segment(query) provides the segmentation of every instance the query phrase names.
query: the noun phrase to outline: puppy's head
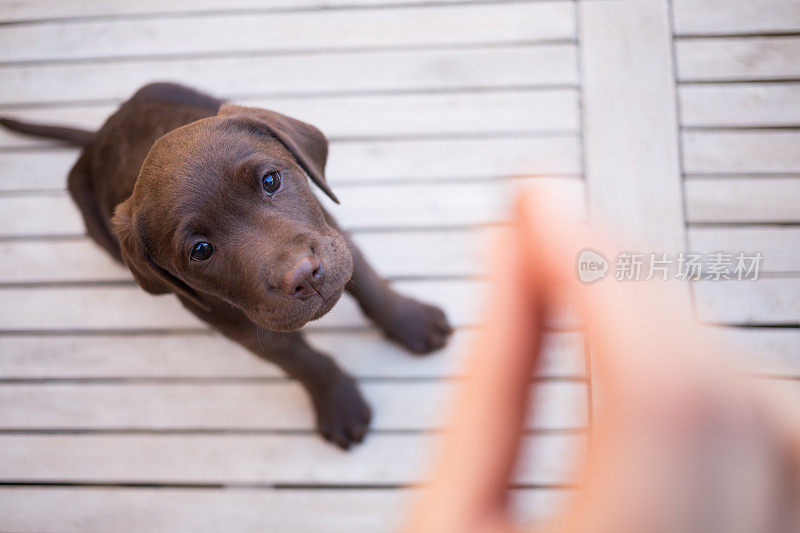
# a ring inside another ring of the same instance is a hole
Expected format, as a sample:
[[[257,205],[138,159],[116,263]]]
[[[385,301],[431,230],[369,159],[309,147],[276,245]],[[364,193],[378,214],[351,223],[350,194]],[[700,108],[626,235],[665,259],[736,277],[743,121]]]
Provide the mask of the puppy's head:
[[[335,200],[323,177],[328,142],[317,128],[271,111],[224,104],[217,116],[197,121],[166,134],[154,144],[144,162],[131,198],[119,205],[111,222],[120,243],[123,259],[140,285],[153,294],[173,292],[203,309],[208,307],[203,295],[211,295],[243,310],[254,323],[274,331],[292,331],[328,312],[338,300],[352,274],[353,263],[345,238],[327,224],[322,211],[310,189],[308,178]]]

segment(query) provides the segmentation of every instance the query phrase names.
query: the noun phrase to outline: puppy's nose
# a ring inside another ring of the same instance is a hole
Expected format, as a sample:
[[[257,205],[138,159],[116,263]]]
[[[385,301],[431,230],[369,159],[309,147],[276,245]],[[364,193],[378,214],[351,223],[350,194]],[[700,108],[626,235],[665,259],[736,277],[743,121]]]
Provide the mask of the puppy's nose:
[[[290,296],[295,296],[303,298],[313,295],[322,280],[322,268],[320,263],[316,257],[312,255],[306,255],[298,260],[296,264],[288,271],[283,276],[281,282],[281,288],[284,293]]]

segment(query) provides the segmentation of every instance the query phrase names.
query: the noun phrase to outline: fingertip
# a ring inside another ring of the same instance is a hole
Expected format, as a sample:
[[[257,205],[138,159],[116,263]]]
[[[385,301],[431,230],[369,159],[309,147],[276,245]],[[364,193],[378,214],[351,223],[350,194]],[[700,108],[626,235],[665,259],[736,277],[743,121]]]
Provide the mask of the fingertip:
[[[585,220],[585,209],[582,199],[575,193],[574,188],[560,183],[556,180],[547,180],[543,179],[522,190],[515,199],[513,214],[513,223],[519,239],[518,245],[522,251],[522,257],[528,271],[537,273],[537,281],[545,285],[571,285],[575,284],[574,265],[578,251],[589,242]]]

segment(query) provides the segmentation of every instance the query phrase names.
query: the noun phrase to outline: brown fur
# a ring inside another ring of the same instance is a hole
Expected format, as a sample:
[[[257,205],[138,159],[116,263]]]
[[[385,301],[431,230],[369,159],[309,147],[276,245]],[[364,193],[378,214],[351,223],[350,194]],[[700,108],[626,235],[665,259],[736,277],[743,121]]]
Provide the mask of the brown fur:
[[[85,147],[68,178],[69,191],[80,209],[90,236],[130,269],[139,285],[152,294],[174,293],[191,312],[258,355],[277,364],[306,387],[316,408],[318,429],[325,438],[345,448],[364,438],[371,412],[352,379],[329,358],[308,346],[297,329],[329,312],[346,289],[356,298],[364,311],[390,338],[421,354],[443,346],[451,330],[441,310],[395,293],[371,268],[349,238],[341,232],[313,195],[307,177],[336,201],[324,178],[328,142],[317,128],[272,111],[236,106],[178,85],[161,83],[145,86],[119,108],[95,134],[70,128],[33,125],[5,119],[1,123],[18,131],[65,140]],[[198,240],[214,244],[214,253],[207,261],[191,261],[190,252]],[[270,171],[279,171],[283,182],[271,197],[262,190],[261,177]],[[297,263],[307,257],[316,268],[312,288],[305,283],[311,263]],[[308,291],[290,293],[295,280],[302,280]]]

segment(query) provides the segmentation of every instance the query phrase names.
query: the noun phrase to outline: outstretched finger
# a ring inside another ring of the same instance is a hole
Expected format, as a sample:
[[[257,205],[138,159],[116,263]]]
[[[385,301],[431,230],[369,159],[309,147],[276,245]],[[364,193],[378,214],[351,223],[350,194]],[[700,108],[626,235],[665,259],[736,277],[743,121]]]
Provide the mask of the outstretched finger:
[[[685,382],[686,377],[703,375],[699,368],[708,366],[706,359],[708,348],[694,322],[689,308],[680,297],[678,282],[648,281],[617,281],[612,274],[591,284],[580,281],[577,275],[577,260],[583,250],[592,250],[602,259],[615,256],[618,252],[608,241],[577,220],[577,208],[552,186],[541,185],[534,187],[519,197],[516,205],[514,222],[519,229],[519,243],[526,265],[540,273],[542,287],[554,287],[568,294],[589,337],[592,348],[594,377],[599,381],[608,401],[618,400],[628,402],[642,393],[645,387],[652,393],[654,387],[669,388]]]
[[[528,282],[530,273],[524,271],[514,228],[503,231],[494,244],[492,257],[492,271],[485,322],[471,348],[463,384],[459,388],[434,471],[424,496],[413,513],[409,530],[417,533],[430,531],[434,532],[494,530],[505,527],[504,501],[510,476],[513,469],[525,418],[532,376],[539,349],[543,296],[531,291]]]

